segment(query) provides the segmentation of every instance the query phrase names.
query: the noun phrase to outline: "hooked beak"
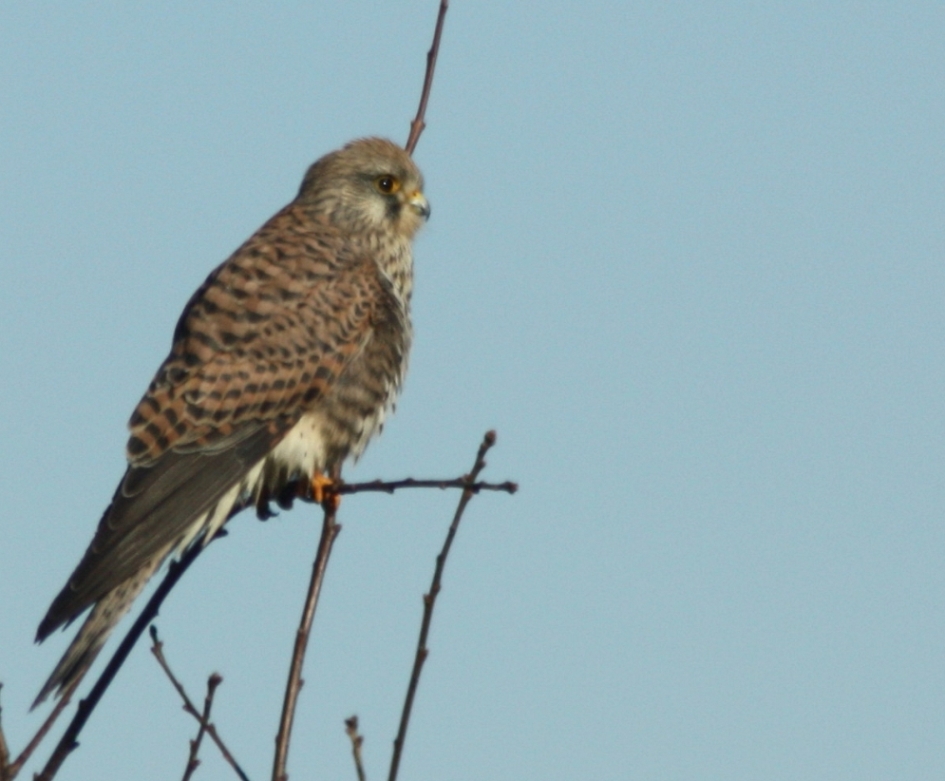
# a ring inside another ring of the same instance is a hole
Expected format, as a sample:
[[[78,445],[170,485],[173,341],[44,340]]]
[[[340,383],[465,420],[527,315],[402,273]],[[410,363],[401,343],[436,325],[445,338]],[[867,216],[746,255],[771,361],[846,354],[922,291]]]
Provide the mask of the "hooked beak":
[[[407,200],[407,203],[421,216],[426,220],[429,219],[431,212],[431,208],[429,203],[423,194],[423,193],[418,190],[411,194]]]

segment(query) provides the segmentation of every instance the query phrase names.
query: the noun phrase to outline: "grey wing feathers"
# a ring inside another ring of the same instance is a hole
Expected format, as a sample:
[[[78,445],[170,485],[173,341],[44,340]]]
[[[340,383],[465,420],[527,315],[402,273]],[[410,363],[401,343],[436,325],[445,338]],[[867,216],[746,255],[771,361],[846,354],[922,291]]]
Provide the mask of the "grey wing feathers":
[[[53,602],[37,633],[37,641],[41,641],[57,628],[73,620],[92,604],[132,576],[159,551],[181,539],[191,525],[205,513],[260,460],[265,457],[283,433],[272,425],[260,427],[233,447],[208,454],[167,452],[149,467],[129,467],[101,521],[91,544],[69,581]]]

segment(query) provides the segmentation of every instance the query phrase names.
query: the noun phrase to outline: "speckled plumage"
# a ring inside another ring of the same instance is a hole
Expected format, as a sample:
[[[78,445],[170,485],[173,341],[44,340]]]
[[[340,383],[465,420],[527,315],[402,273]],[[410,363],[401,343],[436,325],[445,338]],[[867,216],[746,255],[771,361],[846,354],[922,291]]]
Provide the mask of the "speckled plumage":
[[[316,471],[329,472],[350,456],[357,457],[380,427],[402,384],[411,340],[412,238],[429,213],[420,173],[405,151],[383,139],[362,139],[324,157],[309,168],[296,199],[269,220],[206,280],[187,304],[175,330],[172,348],[131,418],[126,471],[86,553],[38,628],[38,642],[91,607],[92,611],[38,697],[37,704],[54,691],[60,693],[82,678],[113,628],[167,556],[197,541],[205,544],[232,514],[253,503],[263,518],[273,500],[285,505]]]

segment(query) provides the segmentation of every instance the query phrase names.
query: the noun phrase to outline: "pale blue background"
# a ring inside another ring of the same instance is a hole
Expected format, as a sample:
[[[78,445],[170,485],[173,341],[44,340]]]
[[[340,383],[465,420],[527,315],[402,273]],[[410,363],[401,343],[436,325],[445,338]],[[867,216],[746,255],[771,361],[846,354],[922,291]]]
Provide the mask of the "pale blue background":
[[[456,475],[466,469],[486,428],[500,432],[487,476],[521,481],[519,496],[485,496],[473,502],[449,563],[401,775],[402,779],[941,779],[945,770],[945,555],[942,404],[945,277],[945,6],[940,2],[453,2],[418,162],[426,174],[434,216],[417,244],[416,342],[399,412],[349,478]],[[6,733],[17,750],[45,713],[25,713],[68,638],[31,645],[36,623],[82,553],[122,471],[126,419],[167,349],[179,309],[208,272],[293,195],[308,163],[356,135],[383,134],[403,142],[417,102],[436,0],[330,3],[7,4],[0,27],[0,568],[0,668]],[[342,718],[360,714],[370,778],[384,778],[426,589],[456,496],[427,492],[347,500],[308,661],[290,766],[291,778],[354,779]],[[176,590],[158,621],[171,663],[198,699],[209,671],[223,674],[214,720],[254,780],[267,779],[285,671],[319,526],[317,511],[305,506],[266,524],[241,516]],[[144,645],[138,648],[94,717],[62,779],[179,778],[194,727]],[[209,744],[197,779],[233,777]]]

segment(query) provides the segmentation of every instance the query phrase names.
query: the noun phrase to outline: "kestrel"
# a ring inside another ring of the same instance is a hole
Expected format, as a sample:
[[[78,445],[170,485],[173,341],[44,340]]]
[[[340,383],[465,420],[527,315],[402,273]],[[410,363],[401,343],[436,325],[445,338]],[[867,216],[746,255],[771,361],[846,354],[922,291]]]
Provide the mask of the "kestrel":
[[[86,673],[117,622],[168,556],[208,542],[233,514],[251,505],[266,518],[271,500],[288,507],[294,496],[319,494],[322,473],[332,473],[349,457],[357,458],[380,428],[404,380],[411,339],[412,238],[430,213],[420,172],[406,151],[388,140],[368,137],[322,157],[308,169],[296,198],[267,222],[208,277],[187,304],[175,328],[171,350],[130,419],[126,471],[85,554],[39,626],[36,642],[93,608],[35,701],[71,688]]]

